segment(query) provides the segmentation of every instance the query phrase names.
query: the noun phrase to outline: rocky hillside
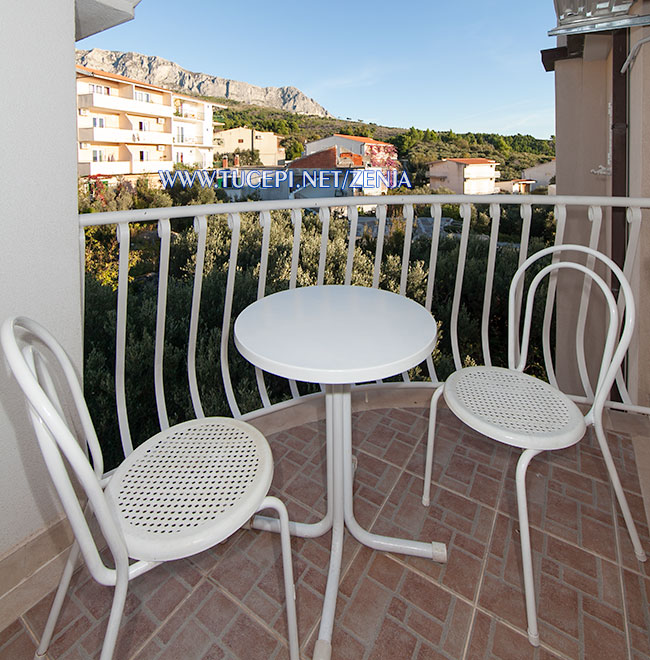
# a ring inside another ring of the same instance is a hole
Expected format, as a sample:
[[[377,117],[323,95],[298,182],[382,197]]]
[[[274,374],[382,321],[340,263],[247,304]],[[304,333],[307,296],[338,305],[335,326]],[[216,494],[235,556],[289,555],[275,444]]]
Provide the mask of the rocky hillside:
[[[168,60],[155,56],[150,56],[132,52],[109,51],[95,48],[90,50],[76,50],[76,64],[121,75],[154,85],[164,87],[187,94],[225,98],[249,104],[281,109],[300,114],[306,114],[326,117],[331,116],[323,107],[293,86],[277,87],[260,87],[243,82],[223,78],[202,73],[191,72]]]

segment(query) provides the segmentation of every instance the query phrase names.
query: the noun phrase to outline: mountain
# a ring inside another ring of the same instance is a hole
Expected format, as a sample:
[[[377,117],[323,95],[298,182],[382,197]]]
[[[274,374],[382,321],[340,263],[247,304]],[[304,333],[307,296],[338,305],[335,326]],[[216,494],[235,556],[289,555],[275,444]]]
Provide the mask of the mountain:
[[[76,50],[76,63],[80,65],[120,75],[183,93],[204,96],[220,97],[245,103],[290,111],[295,113],[329,117],[327,110],[293,86],[275,87],[261,87],[238,81],[186,70],[174,62],[155,56],[150,56],[132,52],[109,51],[95,48],[90,50]]]

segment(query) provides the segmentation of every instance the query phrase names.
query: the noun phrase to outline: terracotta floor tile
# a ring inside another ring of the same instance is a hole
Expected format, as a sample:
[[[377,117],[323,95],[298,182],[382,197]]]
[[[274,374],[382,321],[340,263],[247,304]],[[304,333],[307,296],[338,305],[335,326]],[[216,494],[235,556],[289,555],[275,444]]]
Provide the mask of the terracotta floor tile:
[[[33,660],[36,649],[36,644],[21,625],[20,629],[8,638],[4,639],[4,644],[0,644],[0,660]]]
[[[421,506],[428,408],[369,410],[353,414],[353,441],[357,464],[354,487],[356,518],[374,532],[448,543],[448,563],[377,552],[361,546],[346,532],[342,573],[333,637],[333,658],[345,660],[600,660],[650,660],[650,568],[636,560],[592,431],[577,446],[535,458],[527,474],[541,647],[534,649],[527,640],[514,480],[517,452],[467,429],[442,405],[438,414],[431,506]],[[186,560],[162,565],[132,583],[115,660],[286,660],[286,610],[278,535],[242,529],[217,547]],[[325,512],[325,424],[321,421],[269,435],[276,466],[271,492],[284,499],[292,519],[313,523]],[[76,573],[48,656],[49,660],[88,660],[99,655],[113,590],[96,585],[84,569]],[[315,539],[291,539],[302,659],[311,658],[318,631],[329,562],[330,533]],[[610,431],[607,438],[645,548],[650,551],[650,539],[629,435]],[[0,633],[0,660],[32,660],[35,644],[19,619]],[[44,628],[52,594],[24,614],[25,625],[38,636]],[[621,550],[622,570],[617,562],[617,536]]]

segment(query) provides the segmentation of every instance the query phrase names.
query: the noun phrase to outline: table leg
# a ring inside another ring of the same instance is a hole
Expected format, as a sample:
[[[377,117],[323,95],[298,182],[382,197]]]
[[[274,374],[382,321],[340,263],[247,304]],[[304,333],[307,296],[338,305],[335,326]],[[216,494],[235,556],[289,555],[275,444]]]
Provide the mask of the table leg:
[[[341,438],[345,428],[345,406],[346,390],[349,401],[349,386],[328,385],[326,389],[328,457],[331,457],[332,482],[328,498],[332,513],[332,541],[329,567],[322,615],[318,639],[315,644],[313,660],[329,660],[331,656],[331,644],[342,559],[344,532],[344,508],[343,504],[344,484],[343,444],[335,438]]]
[[[313,538],[322,536],[332,528],[333,476],[332,468],[333,464],[333,430],[331,422],[332,416],[332,401],[330,396],[326,394],[326,477],[327,483],[326,506],[326,515],[316,523],[308,523],[289,521],[290,535],[305,538]],[[250,521],[253,529],[280,533],[280,527],[278,519],[257,515]]]
[[[447,562],[446,544],[438,542],[425,542],[395,538],[376,534],[369,532],[359,525],[354,516],[353,507],[352,441],[351,434],[351,401],[350,386],[344,386],[342,402],[342,435],[343,453],[342,457],[344,477],[343,482],[344,493],[343,495],[345,524],[353,536],[361,543],[376,550],[398,553],[427,558],[439,562]]]

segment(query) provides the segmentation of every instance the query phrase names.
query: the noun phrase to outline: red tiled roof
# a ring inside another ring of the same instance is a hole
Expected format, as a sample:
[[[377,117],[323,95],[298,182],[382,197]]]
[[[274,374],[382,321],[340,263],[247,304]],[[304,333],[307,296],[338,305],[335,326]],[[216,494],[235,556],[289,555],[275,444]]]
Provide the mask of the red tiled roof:
[[[343,134],[334,134],[334,137],[340,137],[363,143],[390,146],[394,146],[390,144],[385,142],[384,142],[365,137],[355,136]]]
[[[294,160],[287,166],[290,168],[332,168],[336,167],[336,148],[335,146],[310,154]]]
[[[342,151],[340,154],[340,159],[346,159],[351,160],[353,165],[358,166],[363,166],[363,158],[361,155]]]
[[[86,74],[90,76],[99,76],[118,81],[122,81],[135,84],[146,88],[171,93],[175,96],[198,102],[203,102],[202,99],[179,93],[169,89],[147,83],[116,74],[103,71],[87,67],[77,64],[76,69],[79,73]],[[223,108],[228,107],[218,104],[212,104]]]
[[[476,158],[452,158],[442,159],[450,161],[468,165],[475,164],[498,164],[497,162],[491,159],[479,157]]]

